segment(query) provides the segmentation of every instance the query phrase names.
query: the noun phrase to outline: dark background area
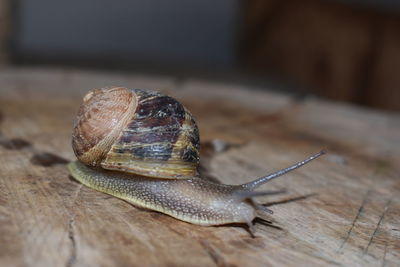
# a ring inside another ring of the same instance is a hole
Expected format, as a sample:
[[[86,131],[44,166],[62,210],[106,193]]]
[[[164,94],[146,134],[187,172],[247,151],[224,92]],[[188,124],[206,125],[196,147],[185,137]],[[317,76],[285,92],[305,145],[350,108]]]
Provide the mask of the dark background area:
[[[162,1],[158,0],[136,1],[121,0],[117,1],[93,0],[78,1],[24,0],[0,0],[0,61],[4,65],[35,65],[81,67],[169,74],[181,77],[199,77],[261,85],[267,89],[284,90],[297,94],[313,94],[335,100],[352,102],[361,105],[392,111],[400,111],[400,1],[364,0],[248,0],[192,1],[178,0]]]
[[[139,1],[122,0],[118,1],[91,0],[79,1],[55,1],[49,0],[31,1],[21,0],[17,6],[17,29],[15,39],[15,52],[20,62],[37,62],[41,60],[49,62],[67,62],[71,64],[97,64],[106,63],[116,66],[132,67],[143,65],[159,67],[187,67],[200,69],[210,67],[222,69],[231,69],[235,62],[237,27],[239,23],[239,2],[230,0],[212,1],[191,1],[179,0],[161,1],[157,0]]]

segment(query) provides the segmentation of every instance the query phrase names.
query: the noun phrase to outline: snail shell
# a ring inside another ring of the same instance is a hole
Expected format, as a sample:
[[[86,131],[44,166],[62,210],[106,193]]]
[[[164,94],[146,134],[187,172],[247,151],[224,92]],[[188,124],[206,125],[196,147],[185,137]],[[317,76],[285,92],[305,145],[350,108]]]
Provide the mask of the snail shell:
[[[85,96],[74,124],[72,147],[78,159],[83,163],[90,166],[100,166],[104,169],[122,171],[150,177],[173,179],[197,176],[197,168],[199,161],[199,131],[194,119],[185,107],[175,99],[156,92],[118,87],[113,88],[97,89],[91,91]]]

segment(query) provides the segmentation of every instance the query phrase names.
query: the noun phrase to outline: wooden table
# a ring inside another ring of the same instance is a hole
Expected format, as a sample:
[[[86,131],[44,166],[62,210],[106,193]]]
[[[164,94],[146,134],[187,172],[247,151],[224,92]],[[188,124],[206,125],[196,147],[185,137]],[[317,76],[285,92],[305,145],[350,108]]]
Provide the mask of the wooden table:
[[[0,74],[0,108],[1,112],[0,171],[0,266],[227,266],[310,265],[393,266],[400,264],[400,116],[312,98],[301,99],[259,90],[250,91],[240,86],[166,77],[73,70],[29,69],[1,69]],[[181,100],[197,118],[200,127],[203,150],[201,169],[204,175],[215,177],[222,183],[239,184],[296,162],[324,148],[330,151],[327,155],[302,168],[271,182],[262,188],[276,190],[287,189],[286,194],[257,199],[263,203],[268,203],[274,214],[255,221],[256,237],[252,238],[246,228],[235,226],[203,227],[182,222],[162,214],[137,208],[128,203],[83,186],[69,177],[65,163],[75,158],[71,148],[72,121],[84,93],[92,88],[112,85],[158,89]],[[214,149],[216,141],[225,145],[224,149]]]

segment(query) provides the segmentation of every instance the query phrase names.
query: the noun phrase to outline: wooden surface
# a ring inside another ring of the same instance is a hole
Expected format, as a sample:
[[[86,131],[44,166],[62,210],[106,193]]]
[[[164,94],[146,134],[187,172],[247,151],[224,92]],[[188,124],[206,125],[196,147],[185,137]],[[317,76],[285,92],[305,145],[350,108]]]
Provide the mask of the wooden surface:
[[[399,266],[400,255],[400,116],[314,99],[300,99],[259,91],[250,92],[238,86],[162,77],[69,70],[27,69],[7,69],[0,72],[0,108],[1,112],[0,165],[0,266],[233,266],[306,265]],[[261,203],[268,203],[275,214],[262,216],[270,222],[255,220],[256,237],[252,238],[244,226],[203,227],[182,222],[162,214],[137,208],[123,201],[83,186],[69,177],[65,162],[75,159],[70,144],[72,121],[84,93],[90,88],[117,85],[140,88],[157,88],[181,100],[198,119],[202,141],[202,174],[218,178],[221,183],[238,184],[294,163],[323,148],[328,149],[329,154],[308,165],[266,185],[262,189],[287,190],[286,194],[258,199]],[[217,139],[228,145],[224,151],[212,148]]]

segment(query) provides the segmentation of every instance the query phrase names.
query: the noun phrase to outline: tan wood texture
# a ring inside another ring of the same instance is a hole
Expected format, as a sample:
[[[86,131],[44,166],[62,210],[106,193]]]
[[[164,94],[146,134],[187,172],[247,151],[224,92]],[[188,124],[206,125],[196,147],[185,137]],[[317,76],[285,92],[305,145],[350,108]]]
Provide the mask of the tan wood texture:
[[[140,75],[68,70],[31,69],[8,69],[0,71],[0,109],[1,113],[0,164],[0,266],[261,266],[336,265],[359,266],[397,266],[400,260],[400,116],[315,99],[298,99],[263,91],[250,91],[243,87],[201,81],[177,80],[172,77],[153,77]],[[65,163],[74,159],[70,137],[73,118],[83,95],[88,89],[112,85],[158,89],[181,100],[198,119],[202,141],[202,173],[223,183],[238,184],[287,166],[325,148],[330,153],[302,168],[269,183],[262,189],[287,190],[286,194],[257,199],[262,203],[267,203],[274,213],[255,221],[256,237],[252,238],[244,226],[203,227],[182,222],[162,214],[137,208],[128,203],[83,186],[69,177]]]

